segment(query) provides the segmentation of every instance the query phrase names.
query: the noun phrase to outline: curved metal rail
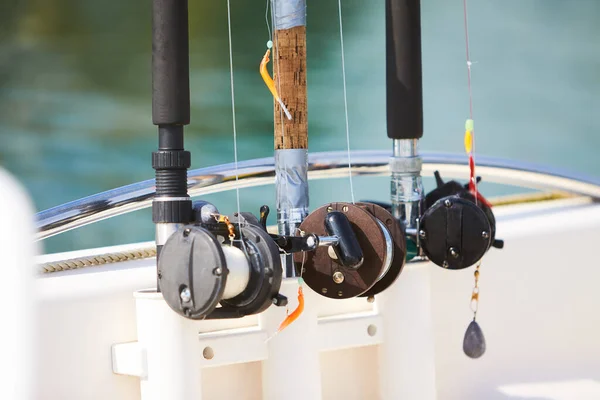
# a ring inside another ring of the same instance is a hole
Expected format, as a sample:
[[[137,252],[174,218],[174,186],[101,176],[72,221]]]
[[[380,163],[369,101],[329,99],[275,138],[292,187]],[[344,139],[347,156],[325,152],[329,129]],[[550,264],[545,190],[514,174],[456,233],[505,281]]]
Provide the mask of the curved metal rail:
[[[152,179],[97,194],[40,212],[36,216],[38,232],[35,239],[40,240],[98,221],[145,208],[150,207],[155,190],[154,179]],[[585,176],[531,164],[490,157],[478,156],[477,163],[478,174],[484,176],[486,181],[534,189],[555,190],[600,199],[600,179]],[[227,164],[188,171],[188,188],[190,196],[197,196],[240,188],[252,187],[274,183],[275,173],[273,157],[238,162],[239,181],[236,183],[234,164]],[[309,154],[309,179],[324,179],[348,177],[347,152],[324,152]],[[445,177],[468,177],[468,159],[462,155],[439,153],[423,153],[422,157],[423,161],[423,176],[431,175],[436,169]],[[352,172],[354,176],[383,176],[388,174],[388,163],[392,152],[386,151],[355,151],[351,153],[352,163]]]

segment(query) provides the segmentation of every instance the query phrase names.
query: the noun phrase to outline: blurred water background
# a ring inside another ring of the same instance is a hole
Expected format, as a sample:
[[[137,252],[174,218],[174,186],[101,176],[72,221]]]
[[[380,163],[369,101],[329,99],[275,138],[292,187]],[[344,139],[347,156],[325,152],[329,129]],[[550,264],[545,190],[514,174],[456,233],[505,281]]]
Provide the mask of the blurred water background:
[[[151,123],[151,0],[3,0],[0,5],[0,164],[21,179],[40,210],[95,193],[153,177],[149,156],[157,145],[156,129]],[[490,0],[469,2],[475,124],[478,153],[551,165],[600,176],[600,23],[600,0]],[[193,153],[193,169],[233,161],[226,1],[190,0],[190,48],[192,123],[186,130],[186,148]],[[422,0],[422,11],[425,135],[420,145],[421,150],[463,152],[463,126],[468,113],[462,0]],[[351,142],[352,149],[390,149],[385,126],[384,1],[343,0],[344,30]],[[232,0],[233,45],[239,160],[273,156],[272,99],[257,71],[268,37],[265,19],[265,1]],[[337,0],[308,0],[309,151],[344,150],[345,133]],[[60,251],[153,239],[153,227],[148,209],[46,240],[45,251]],[[350,200],[347,180],[311,183],[311,206],[335,199]],[[242,209],[257,211],[260,204],[274,205],[274,189],[270,187],[241,190]],[[387,178],[355,181],[356,197],[387,199],[390,191]],[[224,213],[234,210],[235,192],[208,196]],[[483,192],[497,194],[505,189],[483,186]]]

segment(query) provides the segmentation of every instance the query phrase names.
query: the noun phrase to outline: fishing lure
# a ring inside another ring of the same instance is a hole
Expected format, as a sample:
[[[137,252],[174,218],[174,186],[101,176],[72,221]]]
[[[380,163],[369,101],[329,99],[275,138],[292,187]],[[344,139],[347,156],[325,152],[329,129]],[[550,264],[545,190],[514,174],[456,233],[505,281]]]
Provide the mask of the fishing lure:
[[[298,292],[298,305],[292,313],[288,313],[286,318],[284,320],[280,325],[276,333],[278,333],[282,331],[297,319],[302,313],[304,309],[304,298],[302,286],[303,280],[302,278],[299,278],[298,283],[299,283]]]
[[[482,331],[476,319],[479,301],[479,284],[480,264],[478,264],[474,273],[475,282],[471,297],[471,309],[473,313],[473,319],[466,330],[463,342],[463,351],[469,357],[475,359],[480,357],[485,353],[486,345],[485,339]],[[476,186],[475,165],[473,154],[473,131],[474,123],[472,119],[467,119],[465,126],[465,133],[464,140],[465,150],[469,157],[470,176],[469,183],[469,190],[476,200],[491,207],[490,203],[479,193]]]
[[[472,62],[470,58],[467,5],[467,0],[463,0],[464,21],[466,52],[466,60],[468,76],[469,110],[469,119],[466,120],[465,127],[464,146],[469,159],[470,177],[468,187],[470,192],[474,197],[476,203],[479,202],[491,208],[491,205],[479,192],[477,188],[477,182],[475,174],[474,147],[474,132],[473,107],[471,81],[471,72]],[[486,350],[486,343],[483,331],[476,320],[479,302],[479,288],[480,262],[476,267],[474,274],[475,281],[471,296],[470,306],[473,313],[473,318],[466,330],[463,340],[463,352],[472,359],[476,359],[482,356]]]
[[[269,74],[267,67],[268,62],[270,61],[269,57],[271,51],[272,43],[270,40],[267,44],[267,50],[261,61],[259,70],[262,78],[266,85],[269,89],[275,99],[280,105],[286,116],[288,120],[292,120],[292,116],[283,102],[279,96],[277,91],[273,80]]]
[[[474,123],[472,119],[467,119],[465,125],[465,131],[464,142],[465,150],[469,158],[470,177],[469,180],[469,190],[475,198],[477,202],[480,202],[488,207],[492,207],[491,203],[478,191],[476,183],[475,170],[475,165],[473,153],[473,140],[474,132],[473,134]]]
[[[298,281],[299,286],[298,287],[298,305],[291,314],[287,310],[287,315],[286,317],[279,326],[276,332],[265,341],[268,341],[278,334],[299,318],[302,313],[304,309],[304,297],[303,293],[302,284],[304,283],[303,279],[299,276]]]

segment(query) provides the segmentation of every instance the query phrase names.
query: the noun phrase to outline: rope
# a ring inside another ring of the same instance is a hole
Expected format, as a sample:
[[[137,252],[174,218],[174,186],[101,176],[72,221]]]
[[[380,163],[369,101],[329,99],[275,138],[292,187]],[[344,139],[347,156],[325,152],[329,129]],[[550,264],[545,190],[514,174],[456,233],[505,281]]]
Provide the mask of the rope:
[[[155,247],[146,247],[127,251],[102,254],[93,256],[76,258],[45,263],[40,265],[40,272],[45,273],[49,273],[98,266],[106,264],[151,258],[156,256],[156,251]],[[558,192],[545,192],[540,193],[530,193],[519,195],[513,195],[496,198],[490,201],[494,207],[537,202],[549,201],[574,198],[575,196]],[[277,233],[277,228],[274,226],[268,228],[269,233]]]
[[[156,247],[147,247],[128,251],[102,254],[93,256],[76,258],[42,264],[39,267],[41,273],[50,273],[62,271],[72,270],[121,262],[151,258],[156,256]]]

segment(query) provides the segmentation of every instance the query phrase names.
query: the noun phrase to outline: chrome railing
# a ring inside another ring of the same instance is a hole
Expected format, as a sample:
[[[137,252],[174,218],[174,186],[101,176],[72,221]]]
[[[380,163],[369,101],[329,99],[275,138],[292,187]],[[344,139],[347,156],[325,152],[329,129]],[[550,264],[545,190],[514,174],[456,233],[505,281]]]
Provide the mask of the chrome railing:
[[[61,205],[41,212],[36,215],[38,232],[37,239],[41,240],[94,222],[149,207],[155,190],[153,179],[104,192]],[[600,179],[594,178],[530,164],[483,156],[477,156],[477,173],[484,177],[485,181],[541,190],[553,190],[600,199]],[[197,196],[240,188],[259,186],[274,183],[275,172],[273,157],[238,162],[239,179],[236,183],[234,164],[226,164],[188,171],[188,186],[190,196]],[[339,178],[348,177],[348,160],[346,152],[326,152],[309,154],[309,180]],[[461,155],[438,153],[424,153],[422,175],[427,176],[438,170],[443,176],[467,179],[469,171],[466,157]],[[352,173],[356,176],[383,176],[389,174],[388,165],[391,151],[355,151],[351,153],[352,163]]]

